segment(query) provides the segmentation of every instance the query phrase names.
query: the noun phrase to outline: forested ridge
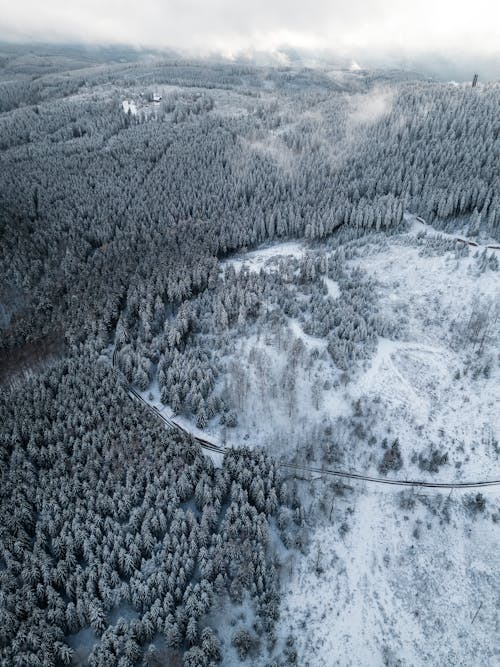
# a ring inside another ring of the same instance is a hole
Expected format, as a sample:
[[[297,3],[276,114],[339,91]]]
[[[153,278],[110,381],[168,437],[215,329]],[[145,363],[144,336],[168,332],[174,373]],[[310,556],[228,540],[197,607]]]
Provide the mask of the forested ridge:
[[[292,550],[307,550],[307,528],[298,493],[285,484],[271,455],[240,445],[214,464],[188,436],[166,430],[127,394],[130,383],[143,392],[156,382],[162,403],[204,428],[215,416],[224,427],[235,428],[251,382],[234,357],[245,351],[258,379],[262,402],[276,399],[290,417],[298,406],[298,374],[312,378],[310,404],[316,411],[332,384],[320,375],[329,364],[335,368],[335,382],[347,382],[354,365],[372,355],[379,337],[399,334],[405,324],[379,312],[375,279],[350,264],[359,236],[375,244],[406,227],[405,214],[418,214],[439,229],[459,229],[476,238],[500,238],[499,116],[500,88],[493,84],[475,89],[397,75],[344,73],[340,79],[320,70],[125,58],[119,63],[71,53],[60,57],[21,57],[14,50],[0,59],[0,359],[15,358],[20,350],[47,364],[26,374],[5,373],[0,390],[0,645],[5,665],[217,665],[230,654],[242,660],[262,655],[273,665],[298,663],[293,640],[276,637],[283,561]],[[299,238],[308,252],[303,256],[278,260],[264,270],[235,269],[231,259],[263,244]],[[343,451],[332,439],[330,422],[314,429],[325,462],[342,460]],[[304,335],[326,341],[324,353],[306,347],[300,336],[284,335],[293,319]],[[266,345],[284,361],[277,380],[272,375]],[[482,272],[499,268],[497,259],[484,254],[476,261]],[[451,240],[428,241],[422,252],[455,248]],[[230,647],[221,639],[221,614],[231,619]],[[237,347],[248,336],[249,350]]]

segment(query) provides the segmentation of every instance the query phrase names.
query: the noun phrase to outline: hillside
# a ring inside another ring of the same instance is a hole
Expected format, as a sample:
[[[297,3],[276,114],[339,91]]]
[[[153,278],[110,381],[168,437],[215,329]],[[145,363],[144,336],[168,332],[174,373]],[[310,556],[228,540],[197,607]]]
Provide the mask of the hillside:
[[[119,667],[175,665],[207,667],[218,665],[492,666],[498,662],[499,519],[500,273],[500,182],[499,85],[443,83],[409,72],[292,64],[258,66],[250,61],[185,60],[172,54],[121,49],[24,48],[2,45],[0,55],[0,660],[5,665]]]

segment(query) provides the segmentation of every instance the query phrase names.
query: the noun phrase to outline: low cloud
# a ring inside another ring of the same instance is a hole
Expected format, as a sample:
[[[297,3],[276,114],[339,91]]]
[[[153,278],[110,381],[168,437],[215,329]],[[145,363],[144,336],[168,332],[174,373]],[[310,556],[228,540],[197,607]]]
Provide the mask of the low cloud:
[[[500,59],[500,4],[495,0],[476,0],[475,5],[454,0],[414,0],[313,0],[308,3],[295,0],[253,0],[249,3],[230,0],[46,0],[41,3],[36,0],[0,0],[0,39],[15,41],[74,41],[95,44],[128,44],[139,47],[159,48],[168,47],[191,54],[204,55],[216,53],[231,58],[258,52],[281,53],[285,47],[355,59],[363,66],[387,58],[418,59],[431,52],[437,59],[446,58],[448,62],[457,56],[473,64],[475,57]]]
[[[364,95],[356,95],[351,98],[352,110],[349,116],[349,125],[354,126],[361,124],[367,124],[374,123],[390,113],[393,105],[394,94],[394,90],[376,88]]]

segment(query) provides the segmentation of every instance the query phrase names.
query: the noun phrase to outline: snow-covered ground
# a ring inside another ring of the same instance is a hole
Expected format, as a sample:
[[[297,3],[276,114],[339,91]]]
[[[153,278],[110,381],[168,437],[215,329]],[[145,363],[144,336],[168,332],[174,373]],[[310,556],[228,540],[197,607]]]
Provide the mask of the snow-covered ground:
[[[409,223],[410,229],[410,233],[415,234],[426,234],[424,235],[439,237],[451,240],[460,240],[477,246],[480,250],[486,248],[499,252],[499,242],[489,236],[486,236],[482,230],[477,236],[473,237],[468,236],[468,225],[465,224],[460,227],[454,224],[454,232],[450,233],[438,230],[421,218],[417,216],[406,214],[404,219]]]
[[[122,105],[123,110],[126,114],[130,111],[131,114],[135,116],[138,112],[136,104],[133,100],[123,100]]]
[[[175,418],[186,429],[219,444],[263,446],[282,455],[305,448],[324,429],[332,426],[332,437],[342,450],[341,464],[356,472],[376,473],[384,453],[384,445],[398,439],[404,463],[399,474],[405,478],[450,481],[467,481],[500,477],[500,368],[499,364],[500,318],[500,272],[489,269],[480,271],[480,252],[473,249],[467,254],[437,250],[416,235],[413,225],[407,233],[388,237],[380,243],[361,245],[347,266],[361,269],[374,280],[378,311],[388,320],[396,323],[397,332],[392,339],[380,337],[371,359],[353,363],[346,381],[327,351],[327,338],[307,334],[299,320],[288,315],[281,330],[249,329],[247,334],[234,340],[231,355],[225,361],[226,372],[218,380],[219,391],[227,391],[237,404],[238,426],[226,429],[215,416],[203,431],[195,428],[193,421],[181,415]],[[280,263],[315,252],[298,241],[272,245],[225,260],[223,266],[231,265],[238,271],[245,266],[251,271],[279,271]],[[299,341],[304,345],[301,360],[295,365],[292,397],[285,387],[293,345]],[[343,299],[338,282],[324,277],[328,298]],[[152,385],[154,404],[166,417],[171,417],[170,407],[161,405],[156,385]],[[355,417],[360,436],[354,439],[346,426]],[[425,469],[433,454],[443,459],[431,470]],[[491,322],[482,333],[480,320],[483,315]],[[479,328],[473,341],[470,334],[477,322]],[[314,361],[307,361],[311,351],[316,355]]]
[[[290,634],[296,639],[299,665],[314,667],[430,666],[443,667],[493,667],[500,664],[500,574],[497,555],[500,545],[500,487],[481,489],[485,509],[476,509],[476,492],[407,491],[356,482],[342,496],[332,495],[331,505],[318,523],[316,506],[325,499],[325,485],[318,481],[303,485],[302,496],[313,525],[308,556],[298,556],[284,574],[284,594],[278,631],[281,641]],[[500,437],[499,329],[492,325],[479,356],[467,334],[475,307],[493,303],[500,293],[500,273],[489,270],[480,273],[474,252],[463,258],[450,251],[443,254],[425,252],[425,241],[408,246],[404,235],[360,254],[350,263],[365,270],[377,280],[379,307],[386,316],[399,318],[402,335],[396,340],[379,338],[377,350],[368,367],[360,371],[346,389],[351,400],[364,399],[370,431],[380,437],[388,432],[399,440],[405,465],[397,476],[447,480],[500,478],[498,443]],[[448,462],[433,474],[422,471],[411,455],[432,447],[448,454]],[[477,370],[489,356],[492,364],[487,374]]]
[[[249,270],[257,272],[270,265],[270,270],[277,270],[276,260],[280,258],[287,258],[294,257],[299,258],[303,256],[305,252],[304,244],[297,242],[291,241],[272,245],[239,255],[233,257],[224,261],[225,266],[232,265],[237,272],[241,267],[248,267]]]
[[[411,459],[412,454],[431,446],[449,455],[449,462],[442,470],[441,476],[476,479],[500,476],[498,443],[500,439],[500,372],[498,355],[500,338],[498,321],[487,334],[479,358],[476,351],[481,342],[473,346],[466,333],[475,307],[491,308],[489,316],[493,321],[495,304],[500,296],[500,273],[489,270],[479,274],[473,252],[467,257],[457,258],[453,252],[428,257],[415,247],[391,244],[388,248],[352,261],[377,279],[379,286],[378,301],[383,312],[403,322],[402,340],[393,341],[380,339],[377,352],[369,368],[349,389],[354,398],[366,397],[377,402],[380,424],[376,430],[381,434],[380,426],[390,424],[392,432],[398,437],[405,458]]]
[[[278,631],[281,638],[290,635],[296,637],[299,664],[304,667],[377,667],[381,665],[408,667],[493,667],[499,664],[500,646],[498,593],[500,584],[497,555],[500,544],[500,525],[492,521],[492,514],[499,511],[500,497],[497,491],[484,492],[487,508],[474,516],[464,505],[466,495],[455,492],[451,495],[394,492],[373,487],[357,488],[336,499],[333,516],[313,533],[308,555],[298,557],[285,573],[284,594]]]
[[[307,334],[299,320],[289,316],[280,331],[251,330],[236,341],[227,375],[219,380],[240,396],[237,426],[228,430],[213,419],[202,433],[181,416],[182,426],[215,441],[230,444],[264,445],[286,457],[309,447],[314,451],[320,433],[331,426],[331,439],[341,446],[343,458],[335,466],[377,475],[385,441],[398,439],[403,459],[402,469],[388,473],[394,477],[440,481],[468,481],[500,478],[500,370],[499,366],[500,316],[495,323],[496,302],[500,294],[500,272],[482,266],[478,252],[443,251],[421,238],[414,226],[408,232],[361,245],[347,263],[348,268],[359,268],[375,280],[378,311],[397,324],[393,337],[379,337],[375,351],[369,360],[355,362],[344,384],[327,351],[327,339]],[[283,595],[277,632],[279,653],[289,635],[295,639],[299,665],[306,667],[425,667],[493,667],[500,664],[500,576],[497,556],[500,546],[500,486],[471,491],[407,490],[356,481],[337,494],[328,480],[298,483],[311,537],[306,555],[297,553],[282,566]],[[268,247],[228,260],[238,272],[245,264],[252,271],[278,271],[278,258],[300,258],[310,251],[303,244],[290,242]],[[300,339],[306,353],[316,352],[313,366],[297,364],[293,406],[283,388],[291,346]],[[249,617],[238,619],[235,609],[235,625],[220,633],[226,649],[239,622],[248,627]],[[339,283],[326,278],[327,294],[333,299],[343,299]],[[433,471],[424,468],[433,451],[448,457]],[[315,408],[312,390],[315,381],[321,386],[319,406]],[[152,403],[169,416],[153,386]],[[226,665],[236,664],[236,653],[230,649],[226,653]],[[269,656],[255,659],[254,665],[269,664]]]

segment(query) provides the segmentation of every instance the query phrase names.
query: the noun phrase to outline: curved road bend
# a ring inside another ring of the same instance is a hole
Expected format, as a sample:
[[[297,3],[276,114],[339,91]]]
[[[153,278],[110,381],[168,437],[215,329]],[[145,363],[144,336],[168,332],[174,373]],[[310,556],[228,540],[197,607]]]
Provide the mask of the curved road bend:
[[[279,466],[287,469],[356,480],[386,485],[408,487],[416,487],[442,489],[478,489],[486,487],[500,486],[500,479],[481,481],[448,483],[430,482],[418,480],[397,480],[370,476],[346,471],[307,466],[292,463],[280,462]],[[222,454],[226,453],[225,448],[195,435],[185,429],[174,421],[163,416],[156,407],[151,406],[135,389],[129,387],[129,396],[143,404],[147,409],[169,427],[178,430],[194,439],[203,449]],[[112,366],[116,368],[116,348],[114,348],[112,358]]]
[[[279,466],[286,469],[317,474],[394,486],[431,488],[438,489],[479,489],[485,487],[500,486],[500,480],[490,480],[474,482],[464,482],[446,483],[417,480],[397,480],[377,477],[339,470],[281,462]],[[144,400],[135,390],[130,388],[129,395],[139,401],[153,414],[161,419],[167,426],[178,430],[194,439],[204,449],[224,454],[225,448],[199,437],[188,431],[174,421],[163,416],[159,411]]]

